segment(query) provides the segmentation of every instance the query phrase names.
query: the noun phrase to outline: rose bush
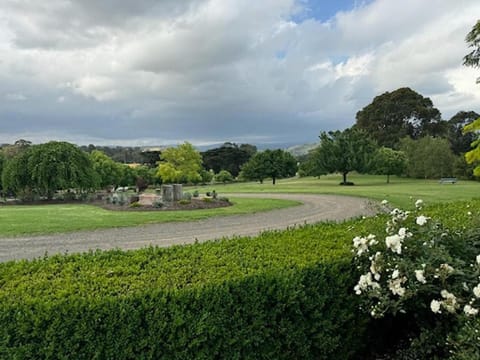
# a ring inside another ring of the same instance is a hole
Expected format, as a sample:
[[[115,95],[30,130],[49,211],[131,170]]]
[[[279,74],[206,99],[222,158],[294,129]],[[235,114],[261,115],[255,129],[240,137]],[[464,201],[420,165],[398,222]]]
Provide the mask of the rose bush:
[[[386,235],[372,234],[353,238],[353,250],[357,267],[361,274],[353,290],[358,295],[362,297],[361,309],[377,319],[388,317],[395,319],[409,319],[414,326],[397,332],[404,337],[401,352],[406,359],[413,355],[415,359],[447,358],[480,358],[474,355],[480,353],[478,341],[470,341],[471,336],[478,339],[480,299],[480,239],[479,232],[471,229],[463,231],[452,231],[423,213],[423,200],[415,201],[415,210],[411,212],[393,208],[385,227]],[[480,216],[467,209],[468,216]]]

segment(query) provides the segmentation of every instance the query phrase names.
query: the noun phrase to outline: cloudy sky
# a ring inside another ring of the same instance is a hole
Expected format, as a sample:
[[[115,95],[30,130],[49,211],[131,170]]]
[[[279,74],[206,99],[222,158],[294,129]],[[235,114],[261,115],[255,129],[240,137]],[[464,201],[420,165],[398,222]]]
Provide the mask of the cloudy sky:
[[[474,82],[480,71],[461,66],[462,58],[468,51],[464,39],[480,15],[480,0],[377,0],[365,1],[343,0],[134,0],[1,0],[0,8],[0,143],[12,143],[20,137],[37,143],[52,140],[67,140],[78,144],[145,145],[162,145],[189,141],[198,145],[228,141],[255,143],[300,143],[315,142],[320,131],[347,128],[355,122],[355,114],[378,94],[407,86],[431,98],[446,120],[459,110],[480,110],[480,86]]]

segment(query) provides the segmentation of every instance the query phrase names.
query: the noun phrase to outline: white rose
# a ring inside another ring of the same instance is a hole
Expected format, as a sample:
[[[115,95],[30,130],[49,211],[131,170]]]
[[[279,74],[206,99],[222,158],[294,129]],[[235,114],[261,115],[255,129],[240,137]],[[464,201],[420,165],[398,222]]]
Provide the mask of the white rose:
[[[441,303],[440,301],[436,300],[432,300],[430,306],[431,309],[433,313],[441,313],[440,309]]]

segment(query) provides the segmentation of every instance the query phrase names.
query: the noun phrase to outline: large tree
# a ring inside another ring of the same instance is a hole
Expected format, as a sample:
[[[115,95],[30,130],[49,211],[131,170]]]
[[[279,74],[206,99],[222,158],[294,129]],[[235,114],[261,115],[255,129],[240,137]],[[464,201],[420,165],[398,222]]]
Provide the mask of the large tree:
[[[476,119],[480,117],[480,115],[474,111],[460,111],[451,118],[448,122],[448,131],[447,135],[451,145],[452,150],[456,155],[463,154],[467,152],[471,149],[471,143],[475,141],[478,137],[477,133],[471,132],[463,132],[464,127],[470,124]]]
[[[377,148],[375,142],[369,138],[365,132],[354,128],[350,128],[343,131],[338,131],[322,132],[320,136],[320,145],[314,149],[311,155],[312,166],[311,170],[316,175],[340,172],[342,175],[342,184],[348,184],[347,179],[348,172],[355,171],[362,173],[367,172],[371,163],[372,158]]]
[[[404,151],[407,157],[407,165],[406,172],[407,176],[417,178],[434,178],[449,177],[454,175],[454,166],[457,159],[451,150],[450,145],[447,139],[428,136],[418,140],[407,138],[402,139],[400,149]]]
[[[194,183],[199,183],[202,179],[200,173],[202,166],[202,158],[199,152],[189,143],[187,142],[177,147],[171,147],[164,150],[161,155],[161,161],[159,165],[157,173],[161,178],[163,182],[168,183],[178,182],[185,183],[189,182]]]
[[[66,142],[59,142],[54,141],[43,144],[30,146],[27,150],[19,154],[12,159],[8,161],[6,170],[3,175],[4,184],[8,189],[17,193],[20,192],[31,191],[39,195],[51,199],[56,190],[71,189],[82,191],[94,188],[96,176],[89,156],[74,145]]]
[[[400,140],[406,136],[416,139],[428,135],[438,136],[444,134],[445,130],[445,123],[441,119],[441,115],[438,109],[434,107],[432,101],[409,88],[405,87],[391,92],[386,92],[374,98],[373,102],[365,107],[356,114],[356,127],[367,132],[379,145],[391,148],[396,148]]]
[[[274,185],[275,185],[277,179],[280,178],[290,177],[295,175],[297,170],[297,163],[295,158],[289,153],[280,149],[275,150],[265,150],[254,155],[242,168],[241,174],[243,178],[250,180],[256,180],[262,182],[266,178],[271,178]]]
[[[220,147],[208,150],[202,153],[203,163],[205,169],[208,170],[212,169],[215,173],[219,173],[222,170],[226,170],[234,177],[238,176],[241,166],[248,161],[256,149],[254,146],[246,144],[238,145],[233,143],[227,142]]]

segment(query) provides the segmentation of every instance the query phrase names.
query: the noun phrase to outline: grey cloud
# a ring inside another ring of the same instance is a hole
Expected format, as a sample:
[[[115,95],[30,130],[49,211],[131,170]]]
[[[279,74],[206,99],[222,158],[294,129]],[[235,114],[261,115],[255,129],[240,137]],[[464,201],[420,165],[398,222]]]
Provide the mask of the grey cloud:
[[[259,139],[263,142],[315,142],[321,130],[344,129],[355,122],[355,113],[370,102],[377,93],[409,85],[432,99],[440,110],[470,105],[480,100],[474,91],[462,88],[462,95],[455,97],[465,76],[461,70],[455,77],[449,75],[451,71],[461,69],[460,60],[464,51],[464,37],[473,13],[480,8],[476,1],[464,1],[457,20],[447,18],[453,7],[450,1],[435,0],[435,10],[416,0],[401,8],[395,0],[378,0],[363,8],[339,15],[328,24],[311,19],[295,24],[288,21],[297,4],[290,0],[269,0],[253,2],[215,0],[179,2],[173,1],[52,1],[48,8],[35,1],[22,8],[19,2],[8,1],[8,6],[0,5],[0,14],[17,14],[9,29],[16,37],[13,43],[0,43],[2,58],[0,65],[0,143],[4,134],[39,134],[36,138],[60,136],[80,142],[157,144],[187,140],[197,143]],[[16,93],[26,96],[24,101],[12,101]],[[398,18],[387,21],[394,14]]]

